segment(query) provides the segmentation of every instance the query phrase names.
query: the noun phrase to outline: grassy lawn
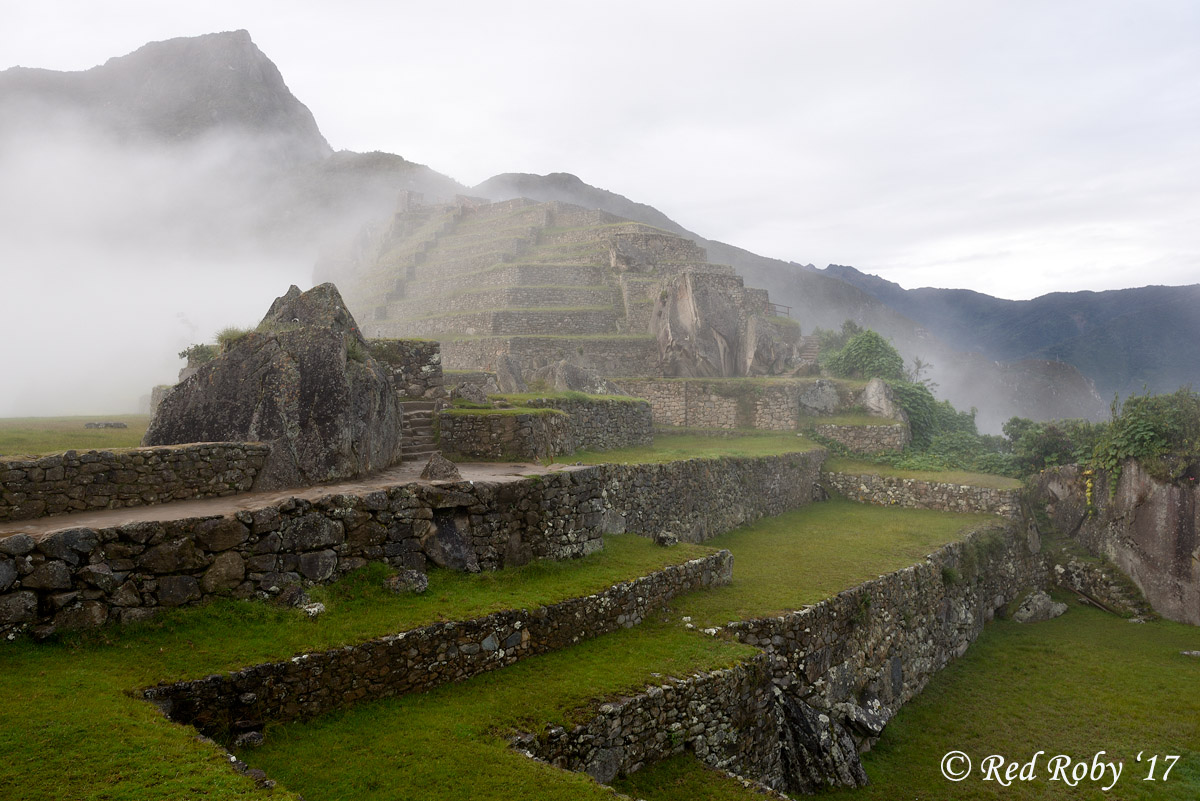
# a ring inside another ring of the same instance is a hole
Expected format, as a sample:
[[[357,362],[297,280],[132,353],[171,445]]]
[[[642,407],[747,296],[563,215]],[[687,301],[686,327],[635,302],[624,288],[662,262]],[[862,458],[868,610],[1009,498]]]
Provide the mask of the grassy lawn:
[[[544,723],[582,719],[597,699],[635,690],[658,678],[726,664],[749,649],[682,629],[680,616],[722,623],[739,616],[764,614],[810,602],[912,562],[985,517],[860,506],[843,501],[808,507],[710,541],[735,552],[735,579],[732,587],[689,594],[673,602],[670,619],[613,634],[430,694],[379,701],[308,723],[271,727],[266,747],[242,757],[309,799],[460,798],[464,799],[557,798],[612,798],[577,775],[556,771],[514,755],[506,746],[503,736],[515,729],[539,731]]]
[[[678,618],[690,614],[699,625],[796,607],[916,560],[982,517],[873,507],[837,501],[816,505],[730,533],[709,543],[731,548],[735,555],[735,583],[727,589],[693,593],[676,600],[662,618],[428,693],[368,703],[306,723],[268,726],[266,747],[241,756],[281,783],[275,797],[317,799],[471,798],[611,798],[610,793],[583,776],[555,770],[510,752],[504,739],[510,732],[583,719],[598,701],[637,691],[648,683],[731,664],[753,652],[747,647],[684,629]],[[11,642],[0,649],[0,690],[9,703],[0,706],[0,744],[10,756],[0,764],[0,787],[20,786],[22,799],[249,798],[254,784],[228,770],[217,747],[196,741],[193,730],[168,723],[146,704],[125,694],[130,689],[354,642],[442,618],[456,619],[588,593],[659,566],[708,552],[704,545],[662,549],[632,535],[608,539],[605,551],[584,559],[477,575],[434,572],[424,597],[392,597],[379,587],[380,567],[313,593],[329,610],[314,622],[300,613],[249,602],[225,602],[171,614],[151,623],[54,643]]]
[[[989,516],[873,506],[836,499],[763,520],[707,541],[710,546],[729,549],[734,555],[734,574],[732,584],[677,600],[675,605],[698,626],[724,625],[730,621],[769,616],[800,608],[879,575],[914,564],[944,544],[960,539],[963,529],[995,520]]]
[[[79,450],[123,448],[138,446],[150,422],[149,415],[95,415],[87,416],[37,418],[0,418],[0,455],[10,457],[53,454],[73,449]],[[85,429],[85,422],[126,422],[128,429]]]
[[[765,456],[807,451],[820,447],[815,443],[792,432],[761,432],[735,437],[716,437],[699,434],[668,434],[656,433],[654,445],[603,451],[579,451],[569,456],[560,457],[560,461],[587,464],[622,463],[626,464],[657,463],[701,458],[710,459],[724,456],[743,457]]]
[[[164,681],[200,676],[305,652],[336,647],[442,619],[464,619],[503,609],[525,607],[591,593],[662,566],[711,552],[702,546],[664,549],[633,535],[609,538],[604,551],[584,559],[558,563],[544,562],[516,569],[473,575],[434,571],[423,596],[394,596],[382,589],[380,566],[311,594],[328,606],[326,614],[313,621],[297,610],[283,610],[260,603],[227,601],[173,613],[141,626],[105,629],[82,638],[39,644],[26,641],[0,644],[0,744],[10,756],[0,763],[0,788],[20,787],[22,799],[123,799],[203,797],[239,798],[253,790],[253,783],[234,775],[222,761],[218,748],[196,742],[194,730],[169,723],[147,704],[128,696],[126,691]],[[726,662],[740,650],[724,648]],[[708,638],[694,637],[711,651]]]
[[[1019,480],[1003,476],[963,471],[927,471],[905,470],[874,462],[830,455],[824,463],[823,470],[829,472],[836,472],[852,474],[871,474],[890,477],[908,478],[932,482],[937,482],[1003,489],[1019,489],[1023,486]]]
[[[840,801],[866,801],[919,798],[925,801],[963,801],[973,799],[1143,799],[1157,801],[1192,801],[1200,796],[1200,698],[1194,690],[1200,683],[1200,659],[1181,656],[1180,650],[1200,650],[1200,629],[1164,621],[1137,625],[1091,608],[1073,605],[1065,616],[1032,626],[999,620],[988,626],[966,655],[943,671],[890,723],[878,744],[863,757],[871,787],[831,794]],[[688,756],[671,760],[620,782],[617,789],[648,801],[689,801],[761,798]],[[1119,783],[1105,794],[1100,788],[1110,785],[1112,774],[1098,785],[1085,780],[1072,789],[1061,781],[1049,782],[1048,758],[1062,753],[1089,762],[1101,750],[1105,761],[1125,761]],[[1046,751],[1038,763],[1038,779],[1004,786],[980,780],[979,762],[993,753],[1025,763],[1039,750]],[[954,749],[968,754],[975,767],[970,777],[956,784],[944,779],[938,769],[943,756]],[[1145,781],[1151,755],[1159,755],[1155,782]],[[1181,756],[1165,782],[1166,754]]]

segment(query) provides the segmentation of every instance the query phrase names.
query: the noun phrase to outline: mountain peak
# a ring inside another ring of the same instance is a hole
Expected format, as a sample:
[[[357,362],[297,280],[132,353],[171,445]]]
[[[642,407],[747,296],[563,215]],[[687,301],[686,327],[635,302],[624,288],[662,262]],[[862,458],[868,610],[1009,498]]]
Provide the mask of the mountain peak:
[[[255,44],[246,29],[149,43],[129,54],[109,59],[102,65],[78,72],[15,68],[0,72],[0,104],[7,125],[37,127],[58,114],[78,115],[123,137],[173,142],[188,141],[215,132],[241,134],[274,141],[273,150],[286,161],[307,161],[328,156],[331,152],[310,111],[290,92],[278,68]]]

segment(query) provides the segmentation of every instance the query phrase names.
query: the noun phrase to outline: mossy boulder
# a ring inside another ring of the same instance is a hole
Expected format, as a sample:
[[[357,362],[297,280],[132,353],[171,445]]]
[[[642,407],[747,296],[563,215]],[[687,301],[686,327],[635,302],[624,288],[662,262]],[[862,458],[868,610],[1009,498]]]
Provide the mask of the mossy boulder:
[[[275,301],[257,329],[240,338],[218,357],[203,365],[161,402],[143,441],[143,446],[218,441],[261,441],[271,445],[270,457],[255,481],[255,489],[286,488],[354,478],[388,467],[400,459],[401,414],[390,372],[370,355],[369,348],[335,286],[327,283],[303,293],[295,286]]]

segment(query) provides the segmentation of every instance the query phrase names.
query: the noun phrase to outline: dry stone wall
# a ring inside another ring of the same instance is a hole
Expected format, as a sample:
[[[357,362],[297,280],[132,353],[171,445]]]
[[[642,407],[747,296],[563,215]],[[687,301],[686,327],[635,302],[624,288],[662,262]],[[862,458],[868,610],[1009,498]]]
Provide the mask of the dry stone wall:
[[[780,379],[769,381],[682,379],[653,379],[622,379],[618,382],[629,393],[647,399],[652,406],[655,424],[680,427],[729,429],[736,428],[753,428],[763,430],[796,430],[804,419],[811,415],[832,414],[851,408],[858,403],[861,391],[851,385],[826,379]]]
[[[530,407],[555,409],[568,415],[570,420],[570,453],[576,450],[594,450],[603,451],[621,448],[652,445],[653,439],[653,419],[650,405],[643,400],[606,398],[537,398],[525,403]]]
[[[254,666],[240,671],[155,687],[143,691],[143,697],[159,705],[176,722],[190,724],[211,735],[236,735],[264,723],[309,718],[361,701],[428,690],[446,683],[455,682],[622,628],[633,627],[681,593],[730,583],[733,557],[725,550],[706,557],[671,566],[595,594],[529,610],[503,611],[472,620],[444,622],[326,652],[301,655],[285,661]]]
[[[530,410],[522,412],[456,409],[439,413],[439,447],[442,452],[456,459],[538,461],[573,452],[570,416],[551,409]]]
[[[853,500],[874,505],[929,509],[944,511],[991,514],[1014,518],[1021,514],[1020,489],[1001,489],[869,474],[856,474],[822,471],[821,480],[838,493]]]
[[[923,688],[931,676],[965,651],[994,613],[1027,589],[1045,582],[1045,565],[1012,524],[974,532],[965,541],[943,547],[919,564],[879,578],[807,608],[777,617],[733,623],[725,629],[742,641],[762,648],[764,653],[734,668],[704,674],[654,687],[623,701],[601,705],[595,718],[572,729],[552,728],[538,736],[520,737],[514,744],[533,756],[567,769],[585,771],[604,782],[687,749],[709,764],[785,792],[812,792],[824,788],[865,782],[856,753],[875,739],[892,715]]]
[[[465,338],[446,341],[443,346],[444,362],[447,367],[474,370],[492,370],[499,355],[506,354],[517,360],[524,367],[537,368],[564,360],[587,365],[606,376],[651,376],[660,373],[658,346],[653,337],[613,335],[575,338],[564,338],[529,336]]]
[[[817,435],[838,443],[846,448],[850,453],[868,455],[881,453],[902,451],[911,441],[911,431],[908,424],[903,422],[890,425],[863,425],[817,424],[813,428]]]
[[[375,339],[367,341],[371,354],[391,371],[397,391],[406,398],[435,400],[446,396],[441,359],[441,345],[438,341],[405,339]]]
[[[24,520],[72,512],[157,504],[171,501],[230,495],[250,489],[269,452],[269,446],[259,443],[202,443],[185,445],[85,451],[71,451],[51,456],[0,461],[0,521]]]
[[[144,619],[160,608],[198,603],[211,596],[268,594],[295,582],[326,582],[375,560],[422,571],[430,564],[465,571],[489,570],[539,559],[569,559],[601,550],[605,534],[632,532],[645,536],[698,542],[766,515],[775,515],[811,502],[824,451],[748,459],[695,460],[653,465],[598,465],[502,482],[469,481],[403,485],[356,494],[336,494],[310,500],[291,498],[273,505],[228,516],[135,523],[109,528],[71,528],[35,540],[24,533],[0,538],[0,636],[12,635],[31,626],[73,628]]]

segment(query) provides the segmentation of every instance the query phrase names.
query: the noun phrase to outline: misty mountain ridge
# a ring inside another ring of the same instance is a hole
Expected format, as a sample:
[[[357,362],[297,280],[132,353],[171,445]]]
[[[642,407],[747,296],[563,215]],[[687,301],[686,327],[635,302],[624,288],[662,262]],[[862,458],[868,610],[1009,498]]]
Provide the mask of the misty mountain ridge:
[[[322,159],[332,152],[309,109],[290,92],[276,66],[259,50],[245,30],[152,42],[127,55],[109,59],[106,63],[78,73],[16,67],[0,72],[0,104],[4,120],[47,123],[49,115],[72,113],[127,140],[159,142],[185,142],[215,131],[252,133],[259,141],[274,140],[273,154],[288,164]]]
[[[1066,361],[1090,377],[1105,396],[1138,392],[1145,388],[1153,392],[1171,392],[1183,385],[1200,385],[1200,361],[1195,354],[1195,344],[1200,338],[1200,284],[1177,286],[1155,286],[1103,291],[1058,292],[1020,301],[997,298],[971,290],[930,288],[904,289],[900,285],[845,265],[830,265],[824,272],[855,286],[927,328],[934,335],[997,360],[1041,359]]]
[[[815,327],[838,328],[846,318],[889,336],[906,358],[932,362],[940,393],[961,408],[979,407],[981,427],[994,431],[1011,414],[1040,418],[1103,415],[1106,406],[1077,369],[1041,358],[997,364],[993,357],[963,352],[938,336],[931,327],[853,284],[808,266],[766,257],[692,233],[653,207],[587,184],[570,173],[496,175],[470,190],[434,170],[390,153],[332,152],[310,111],[290,91],[278,70],[243,30],[153,43],[90,70],[74,73],[15,68],[0,73],[0,138],[9,152],[19,152],[33,192],[57,191],[46,202],[74,223],[96,214],[101,223],[83,232],[48,230],[82,253],[103,254],[116,243],[124,265],[174,263],[175,274],[197,280],[217,269],[252,276],[256,263],[292,263],[305,257],[310,271],[317,256],[327,266],[389,224],[400,190],[420,193],[431,203],[451,201],[459,193],[499,200],[520,196],[540,201],[556,200],[602,210],[696,240],[713,262],[732,265],[750,285],[765,288],[810,333]],[[6,225],[32,243],[47,225],[36,204],[27,204],[29,220],[11,219]],[[140,254],[127,252],[144,240],[155,246]],[[130,203],[129,219],[106,221]],[[51,255],[58,262],[79,261],[74,253]],[[53,129],[53,122],[66,119],[73,125]],[[219,291],[210,279],[203,292]],[[114,186],[126,194],[114,199]]]

